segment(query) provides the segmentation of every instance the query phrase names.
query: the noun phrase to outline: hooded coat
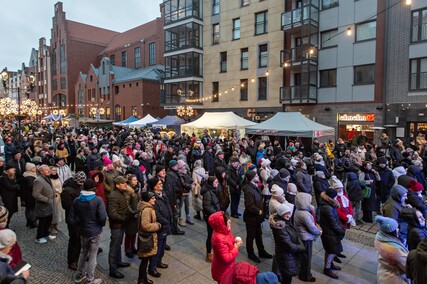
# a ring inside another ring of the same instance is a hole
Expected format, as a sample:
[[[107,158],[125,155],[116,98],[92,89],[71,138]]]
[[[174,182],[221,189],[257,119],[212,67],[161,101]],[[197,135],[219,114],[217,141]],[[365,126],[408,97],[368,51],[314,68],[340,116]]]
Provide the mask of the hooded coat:
[[[219,200],[214,188],[210,185],[207,183],[205,183],[201,190],[201,194],[203,199],[203,209],[204,217],[205,219],[209,218],[209,216],[216,212],[220,211],[220,205]]]
[[[399,185],[392,186],[391,194],[384,205],[384,216],[391,218],[397,221],[399,225],[399,233],[405,240],[408,232],[408,225],[407,221],[403,219],[401,215],[403,210],[407,211],[412,209],[402,207],[401,200],[403,195],[407,191],[402,190]]]
[[[327,196],[325,192],[321,193],[320,210],[320,225],[323,231],[321,237],[322,242],[324,249],[327,253],[340,254],[343,250],[341,240],[345,234],[344,229],[340,225],[338,214],[336,209],[339,207],[339,203],[335,200]]]
[[[297,193],[295,200],[295,207],[296,209],[294,215],[294,225],[298,232],[300,239],[304,241],[308,241],[313,240],[320,235],[320,229],[316,226],[313,214],[313,208],[311,204],[312,196],[306,193]]]
[[[417,248],[409,252],[406,263],[406,271],[407,277],[413,280],[415,284],[420,284],[427,283],[427,238],[425,238],[418,244]]]
[[[209,217],[208,221],[213,230],[213,233],[211,241],[212,243],[213,257],[211,269],[212,279],[220,283],[227,271],[233,268],[235,264],[235,260],[239,253],[238,249],[234,245],[235,239],[230,229],[225,224],[222,210],[213,214]]]
[[[408,223],[408,228],[407,243],[409,251],[416,249],[418,245],[423,239],[427,237],[427,231],[425,227],[420,224],[415,210],[405,210],[402,214],[402,218],[406,220]]]
[[[219,284],[255,284],[257,283],[256,279],[256,275],[260,272],[259,271],[257,267],[246,262],[238,262],[233,268],[228,270],[228,272],[224,275],[222,280]]]
[[[100,171],[94,170],[89,173],[89,178],[93,180],[94,180],[97,175],[99,177],[99,181],[95,183],[96,189],[96,196],[99,196],[102,200],[104,203],[105,206],[107,204],[106,200],[104,184],[104,178],[105,180],[104,174]]]
[[[330,187],[330,184],[329,184],[327,179],[320,178],[316,175],[313,176],[314,191],[315,197],[317,204],[319,204],[321,199],[320,196],[321,193]]]
[[[161,227],[160,223],[157,223],[155,210],[153,206],[149,202],[141,201],[138,205],[139,212],[138,225],[138,231],[146,233],[151,233],[153,236],[154,245],[151,251],[146,252],[137,251],[138,257],[151,257],[157,253],[158,245],[158,236],[154,233],[159,231]]]
[[[298,190],[298,192],[305,192],[311,194],[312,190],[312,181],[310,176],[307,172],[307,170],[301,168],[297,168],[296,179],[296,183]]]
[[[365,186],[359,180],[357,176],[354,172],[349,172],[347,175],[347,183],[346,187],[348,195],[349,198],[351,202],[358,202],[363,200],[363,197],[362,190]]]

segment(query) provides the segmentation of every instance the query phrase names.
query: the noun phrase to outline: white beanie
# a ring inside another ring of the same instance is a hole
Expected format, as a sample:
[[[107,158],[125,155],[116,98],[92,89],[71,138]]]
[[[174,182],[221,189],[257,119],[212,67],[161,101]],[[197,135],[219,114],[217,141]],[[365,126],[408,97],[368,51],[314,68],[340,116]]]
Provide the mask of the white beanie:
[[[139,166],[140,165],[139,160],[135,159],[132,163],[133,166]]]
[[[281,204],[276,207],[276,211],[279,216],[283,216],[286,213],[290,213],[288,212],[292,213],[291,209],[287,204],[283,203]]]
[[[284,191],[281,187],[276,184],[274,184],[271,188],[271,193],[273,197],[278,196],[282,196],[284,195]]]
[[[272,162],[268,159],[264,159],[263,157],[261,165],[262,167],[266,167],[270,165],[271,163]]]
[[[340,188],[344,188],[344,187],[341,181],[340,181],[335,175],[331,177],[331,184],[332,188],[336,189]]]
[[[113,154],[112,157],[112,163],[114,163],[120,161],[120,159],[117,155]]]
[[[296,195],[297,193],[297,186],[293,183],[288,183],[287,188],[287,193],[288,193],[292,195]]]
[[[397,178],[402,175],[405,175],[406,173],[406,171],[404,167],[403,166],[399,166],[395,168],[392,171],[395,177],[396,178]]]
[[[16,235],[12,230],[8,229],[5,229],[0,231],[0,250],[1,250],[14,244],[15,242],[16,244]]]

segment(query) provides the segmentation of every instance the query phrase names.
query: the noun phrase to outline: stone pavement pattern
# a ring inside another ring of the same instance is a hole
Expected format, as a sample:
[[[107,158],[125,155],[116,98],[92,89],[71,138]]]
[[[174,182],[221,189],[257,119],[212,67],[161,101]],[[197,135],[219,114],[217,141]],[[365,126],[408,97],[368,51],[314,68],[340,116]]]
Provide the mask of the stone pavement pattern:
[[[164,270],[158,269],[163,275],[159,278],[149,277],[157,284],[199,283],[204,284],[215,283],[211,278],[210,265],[204,261],[205,255],[205,240],[207,234],[204,221],[194,220],[196,225],[189,225],[185,228],[186,234],[182,236],[168,236],[168,243],[173,250],[166,252],[163,262],[168,264],[169,268]],[[58,226],[61,230],[56,240],[51,241],[47,244],[39,245],[34,243],[36,229],[29,229],[25,227],[25,219],[22,208],[21,212],[14,214],[11,224],[11,229],[15,230],[25,259],[32,264],[30,283],[41,283],[45,284],[56,283],[72,283],[74,272],[68,269],[66,259],[68,234],[65,222]],[[339,280],[333,280],[322,274],[323,268],[324,251],[320,239],[313,244],[313,257],[312,266],[313,276],[317,279],[316,283],[376,283],[377,258],[375,248],[347,240],[343,240],[344,253],[347,257],[341,265],[342,270],[338,272]],[[125,274],[125,278],[119,281],[108,277],[109,229],[107,225],[102,234],[101,246],[105,251],[98,256],[98,266],[95,277],[103,279],[103,283],[137,283],[139,262],[136,257],[130,260],[123,254],[123,261],[131,261],[131,267],[119,269]],[[233,232],[234,236],[241,236],[244,242],[246,235],[243,220],[232,219]],[[264,243],[268,252],[272,253],[270,230],[266,221],[263,225],[264,237]],[[265,260],[257,266],[262,272],[271,270],[271,260]],[[245,261],[256,264],[247,259],[246,250],[243,246],[236,261]],[[293,283],[304,283],[295,278]],[[362,234],[356,231],[356,235]]]

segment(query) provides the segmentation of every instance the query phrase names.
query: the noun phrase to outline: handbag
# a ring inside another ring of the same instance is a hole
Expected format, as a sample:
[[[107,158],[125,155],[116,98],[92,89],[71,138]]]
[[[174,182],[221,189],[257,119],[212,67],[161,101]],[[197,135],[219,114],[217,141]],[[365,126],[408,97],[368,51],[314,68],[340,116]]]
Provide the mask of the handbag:
[[[154,244],[153,233],[142,232],[138,232],[138,240],[137,247],[139,252],[146,253],[150,252],[154,247]]]
[[[366,187],[362,189],[362,194],[363,198],[367,198],[366,199],[370,198],[371,192],[371,188],[367,186],[364,186]]]

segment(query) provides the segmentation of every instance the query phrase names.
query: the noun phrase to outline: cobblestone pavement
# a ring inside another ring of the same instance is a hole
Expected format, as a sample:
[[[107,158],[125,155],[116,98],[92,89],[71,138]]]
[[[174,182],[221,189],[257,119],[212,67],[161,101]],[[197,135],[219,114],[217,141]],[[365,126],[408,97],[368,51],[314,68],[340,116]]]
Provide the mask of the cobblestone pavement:
[[[74,272],[68,269],[66,257],[68,238],[66,224],[59,224],[60,231],[56,240],[51,241],[47,244],[39,245],[34,243],[36,229],[29,229],[25,227],[25,219],[22,208],[21,212],[15,214],[12,219],[11,228],[16,231],[24,258],[32,264],[30,283],[48,284],[53,283],[72,283]],[[195,225],[187,225],[185,236],[174,236],[168,237],[168,243],[173,250],[166,252],[163,262],[169,264],[169,268],[165,270],[158,269],[163,274],[159,279],[153,279],[155,284],[196,283],[204,284],[215,283],[211,278],[210,265],[204,261],[205,253],[205,240],[207,234],[204,221],[195,220]],[[322,274],[324,252],[320,240],[314,242],[312,268],[313,274],[317,279],[316,283],[375,283],[377,266],[376,251],[371,246],[353,242],[346,239],[343,241],[344,253],[348,258],[343,259],[342,270],[338,272],[339,280],[333,280]],[[126,277],[120,281],[110,278],[108,274],[109,229],[107,225],[102,234],[101,246],[105,251],[98,256],[98,265],[95,277],[103,279],[103,283],[137,283],[139,259],[128,259],[123,253],[123,261],[131,261],[131,267],[119,269]],[[232,219],[233,225],[233,235],[241,236],[244,242],[246,235],[243,220]],[[271,244],[271,234],[266,222],[263,224],[264,236],[264,241],[267,251],[272,253]],[[271,260],[265,260],[260,264],[256,265],[262,271],[271,271]],[[246,250],[243,246],[236,261],[246,261],[255,264],[247,259]],[[363,233],[364,229],[359,229],[352,232],[364,240],[363,234],[373,234],[368,232]],[[305,283],[295,279],[292,283]]]

